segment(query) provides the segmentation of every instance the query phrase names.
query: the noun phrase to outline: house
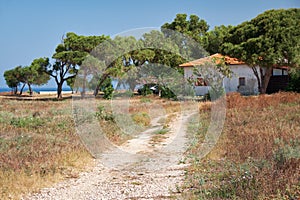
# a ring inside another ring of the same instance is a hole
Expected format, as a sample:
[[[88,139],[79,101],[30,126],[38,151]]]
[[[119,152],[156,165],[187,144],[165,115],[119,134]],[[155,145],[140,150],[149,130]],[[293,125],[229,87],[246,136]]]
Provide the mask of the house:
[[[272,76],[270,78],[266,93],[271,94],[269,93],[274,93],[287,88],[289,81],[289,77],[288,72],[289,68],[284,66],[282,67],[274,67],[272,72]]]
[[[231,92],[238,92],[244,95],[253,95],[259,93],[258,88],[258,82],[256,77],[253,72],[252,68],[243,62],[235,58],[232,58],[228,56],[224,56],[220,54],[216,54],[186,63],[180,65],[184,70],[184,76],[187,80],[191,78],[193,79],[197,78],[199,80],[194,83],[195,92],[197,96],[201,96],[207,94],[210,88],[206,83],[201,77],[195,77],[194,70],[194,66],[204,66],[207,62],[211,62],[213,61],[218,64],[222,60],[228,65],[233,73],[232,77],[230,78],[225,77],[223,80],[223,86],[226,93]],[[287,86],[288,80],[288,68],[283,67],[273,69],[272,76],[269,84],[267,89],[267,93],[271,93],[276,92],[283,89]],[[256,67],[256,68],[259,73],[259,67]]]

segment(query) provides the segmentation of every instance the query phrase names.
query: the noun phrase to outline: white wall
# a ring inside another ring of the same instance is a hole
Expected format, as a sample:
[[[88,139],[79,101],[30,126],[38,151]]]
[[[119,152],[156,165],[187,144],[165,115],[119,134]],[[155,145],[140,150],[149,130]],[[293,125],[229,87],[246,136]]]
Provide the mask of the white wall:
[[[231,65],[230,67],[233,72],[232,78],[224,78],[223,83],[226,93],[231,92],[239,92],[242,94],[247,95],[258,94],[258,87],[257,80],[254,74],[252,69],[249,66],[245,65]],[[208,86],[194,86],[196,95],[200,96],[204,95],[208,92],[209,88]],[[193,74],[193,67],[185,67],[184,70],[184,77],[187,79],[191,77],[196,78]],[[239,86],[239,78],[244,76],[245,80],[245,86]],[[258,66],[257,69],[259,71]]]
[[[208,92],[210,88],[209,86],[194,86],[195,94],[197,96],[202,96],[208,93]],[[191,67],[184,67],[184,75],[185,79],[193,78],[197,78],[195,77],[197,76],[193,75],[193,69],[195,68]]]
[[[245,95],[259,94],[258,93],[258,86],[257,79],[254,74],[252,68],[246,65],[230,65],[232,72],[233,70],[233,75],[230,79],[228,78],[224,78],[224,84],[226,93],[227,92],[239,92]],[[239,79],[240,77],[244,77],[245,79],[245,86],[239,86]],[[258,66],[257,69],[259,71]]]

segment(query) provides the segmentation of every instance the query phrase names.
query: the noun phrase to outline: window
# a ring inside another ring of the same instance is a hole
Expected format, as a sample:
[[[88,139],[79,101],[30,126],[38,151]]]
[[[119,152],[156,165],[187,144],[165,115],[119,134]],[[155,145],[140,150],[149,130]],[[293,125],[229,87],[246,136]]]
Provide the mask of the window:
[[[285,69],[273,69],[272,74],[274,76],[281,76],[288,75],[288,71]]]
[[[281,69],[273,69],[272,75],[275,76],[281,76],[283,74],[283,70]]]
[[[203,78],[197,78],[197,81],[195,82],[195,86],[207,86],[207,84],[204,80]]]
[[[240,77],[239,80],[239,86],[245,86],[246,84],[246,82],[245,77]]]

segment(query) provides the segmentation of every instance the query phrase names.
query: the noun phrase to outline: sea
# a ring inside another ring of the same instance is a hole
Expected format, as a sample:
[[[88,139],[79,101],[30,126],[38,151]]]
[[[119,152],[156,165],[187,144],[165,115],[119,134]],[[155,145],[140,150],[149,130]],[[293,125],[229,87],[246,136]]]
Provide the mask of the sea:
[[[32,87],[34,92],[38,93],[43,91],[52,92],[57,91],[57,89],[56,87],[52,87],[43,86],[39,87]],[[129,85],[125,84],[120,84],[118,87],[118,80],[112,80],[112,85],[115,90],[125,90],[129,89]],[[11,92],[12,90],[11,88],[5,87],[0,87],[0,93],[3,92]],[[63,92],[67,92],[72,91],[71,88],[66,85],[66,86],[63,87]],[[26,86],[23,90],[24,92],[28,91],[28,87]],[[139,85],[137,85],[137,88],[141,86]],[[22,87],[17,88],[20,90],[21,88]]]
[[[39,87],[41,88],[37,87],[34,87],[32,88],[34,92],[38,93],[44,91],[50,92],[54,92],[57,91],[57,88],[53,87]],[[13,90],[10,88],[0,88],[0,92],[10,92]],[[68,87],[67,87],[63,88],[64,93],[65,92],[70,91],[72,90]],[[24,90],[24,92],[28,91],[28,88],[24,88],[23,92]],[[18,89],[20,89],[19,87]]]

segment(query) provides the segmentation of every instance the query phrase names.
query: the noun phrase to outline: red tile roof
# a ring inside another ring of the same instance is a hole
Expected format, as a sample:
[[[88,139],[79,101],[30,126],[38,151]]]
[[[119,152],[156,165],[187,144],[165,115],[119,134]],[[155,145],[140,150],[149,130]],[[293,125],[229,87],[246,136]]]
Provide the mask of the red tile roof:
[[[232,58],[228,56],[223,56],[222,54],[218,54],[218,53],[210,56],[199,59],[192,61],[179,65],[179,67],[190,67],[200,65],[206,64],[204,63],[208,62],[212,62],[213,59],[215,59],[215,61],[217,64],[223,59],[225,59],[225,63],[229,65],[238,65],[245,64],[245,63],[241,61],[236,58]]]

